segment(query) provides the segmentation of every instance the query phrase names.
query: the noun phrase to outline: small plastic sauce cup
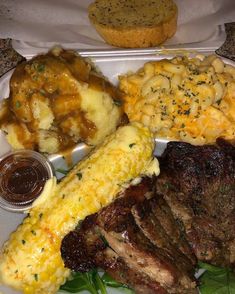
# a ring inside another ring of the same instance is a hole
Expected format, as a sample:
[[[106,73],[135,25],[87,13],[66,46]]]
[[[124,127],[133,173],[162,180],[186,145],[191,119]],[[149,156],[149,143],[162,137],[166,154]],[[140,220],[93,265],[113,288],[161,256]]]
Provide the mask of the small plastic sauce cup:
[[[10,211],[18,212],[28,210],[31,206],[33,201],[40,196],[48,179],[52,178],[54,176],[54,172],[52,167],[50,163],[45,156],[37,152],[29,150],[21,150],[13,152],[7,154],[2,158],[0,160],[0,207]]]

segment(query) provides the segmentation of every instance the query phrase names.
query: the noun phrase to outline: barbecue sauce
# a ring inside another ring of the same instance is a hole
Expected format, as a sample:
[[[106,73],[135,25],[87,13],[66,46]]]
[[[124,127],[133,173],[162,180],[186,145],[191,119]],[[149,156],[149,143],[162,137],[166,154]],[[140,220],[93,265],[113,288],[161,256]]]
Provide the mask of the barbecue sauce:
[[[30,203],[38,197],[41,193],[44,187],[46,182],[50,177],[47,170],[43,164],[37,158],[28,156],[23,156],[13,153],[3,159],[0,163],[0,196],[8,202],[17,205],[24,205]]]

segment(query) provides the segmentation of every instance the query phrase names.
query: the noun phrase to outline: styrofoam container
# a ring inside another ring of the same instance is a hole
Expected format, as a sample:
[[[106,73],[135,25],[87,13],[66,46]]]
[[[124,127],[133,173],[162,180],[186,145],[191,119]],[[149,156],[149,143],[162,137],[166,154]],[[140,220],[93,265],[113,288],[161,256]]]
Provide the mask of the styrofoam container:
[[[118,85],[118,76],[129,71],[135,71],[142,67],[145,62],[153,60],[160,60],[166,58],[170,59],[176,56],[184,55],[193,56],[199,54],[209,55],[214,53],[216,48],[192,48],[194,49],[186,48],[164,50],[157,49],[130,50],[100,50],[94,51],[90,50],[78,52],[83,56],[90,58],[106,77],[114,84]],[[8,238],[10,233],[15,230],[18,225],[22,222],[24,215],[20,213],[14,213],[6,211],[0,208],[0,248]],[[77,162],[90,152],[91,147],[81,143],[76,146],[71,152],[71,158],[74,165]],[[13,69],[0,78],[0,100],[9,96],[9,81],[13,71]],[[53,154],[48,157],[55,169],[55,170],[68,168],[67,163],[62,154]],[[156,146],[154,154],[158,156],[161,155],[165,148],[168,140],[161,138],[156,138]],[[0,130],[0,157],[11,150],[10,146],[6,141],[4,135]],[[20,293],[8,288],[0,286],[0,294],[1,290],[5,294],[11,294]],[[108,292],[112,294],[117,293],[122,293],[115,289],[112,289]],[[28,52],[25,56],[28,60],[34,56]],[[231,60],[223,59],[225,63],[234,64]],[[63,175],[57,172],[57,176],[60,177]]]

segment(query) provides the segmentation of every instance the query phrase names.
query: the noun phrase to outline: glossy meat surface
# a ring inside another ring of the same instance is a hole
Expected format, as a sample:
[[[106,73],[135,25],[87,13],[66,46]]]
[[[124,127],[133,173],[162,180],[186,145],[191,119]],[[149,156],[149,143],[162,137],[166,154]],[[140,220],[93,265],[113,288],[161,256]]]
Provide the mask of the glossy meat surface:
[[[140,184],[130,187],[117,199],[94,216],[90,216],[83,222],[77,232],[71,232],[62,243],[62,252],[65,265],[76,270],[92,261],[94,266],[102,268],[118,281],[127,284],[134,289],[136,293],[144,293],[148,294],[157,293],[197,293],[196,284],[193,276],[197,260],[217,265],[234,267],[235,253],[235,149],[233,144],[220,139],[216,145],[194,146],[187,143],[169,142],[163,156],[159,159],[161,174],[156,178],[144,178]],[[81,258],[74,255],[70,242],[80,251]],[[77,233],[82,240],[83,246],[79,246],[81,240],[72,237]],[[102,238],[106,239],[102,246]]]
[[[108,206],[95,215],[90,216],[83,221],[77,231],[70,232],[63,241],[61,250],[65,265],[75,270],[80,271],[89,267],[92,260],[92,266],[101,267],[116,279],[121,282],[126,283],[138,293],[197,293],[196,284],[193,277],[194,265],[173,242],[160,223],[156,220],[152,228],[151,224],[153,217],[153,213],[145,215],[139,211],[144,207],[148,206],[155,197],[162,197],[159,195],[155,195],[154,188],[155,179],[143,178],[141,183],[130,187],[125,191],[123,195]],[[105,240],[104,247],[100,246],[100,242],[102,238]],[[78,239],[74,238],[77,233]],[[146,226],[142,225],[145,221]]]
[[[233,145],[221,139],[217,141],[217,145],[193,146],[186,143],[172,142],[168,143],[167,149],[160,160],[161,173],[156,182],[157,192],[163,194],[174,216],[181,226],[186,237],[198,259],[207,262],[224,266],[234,265],[235,259],[235,153],[235,149]]]

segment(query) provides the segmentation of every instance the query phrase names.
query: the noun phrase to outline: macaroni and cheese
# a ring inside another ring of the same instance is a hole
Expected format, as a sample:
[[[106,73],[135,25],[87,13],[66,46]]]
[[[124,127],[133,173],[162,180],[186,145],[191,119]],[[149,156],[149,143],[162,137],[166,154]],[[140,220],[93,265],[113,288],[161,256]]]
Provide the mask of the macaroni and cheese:
[[[147,62],[144,66],[135,73],[130,73],[120,76],[120,88],[124,93],[124,109],[128,116],[130,121],[140,121],[150,128],[156,137],[185,141],[195,145],[202,145],[206,143],[214,143],[218,137],[223,137],[227,139],[233,139],[235,136],[235,69],[232,65],[226,64],[220,58],[215,55],[206,56],[198,55],[192,58],[184,56],[180,57],[176,57],[170,60],[165,59],[158,61]]]

